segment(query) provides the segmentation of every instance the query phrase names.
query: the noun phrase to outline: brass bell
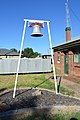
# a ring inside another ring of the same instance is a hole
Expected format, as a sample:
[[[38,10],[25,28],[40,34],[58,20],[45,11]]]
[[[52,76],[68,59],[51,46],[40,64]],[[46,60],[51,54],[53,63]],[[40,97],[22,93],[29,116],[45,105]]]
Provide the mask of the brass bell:
[[[39,37],[43,36],[43,35],[40,30],[42,30],[40,28],[42,27],[43,28],[42,24],[38,23],[34,23],[29,26],[32,27],[33,25],[34,29],[33,27],[33,31],[31,35],[31,36],[35,37]]]

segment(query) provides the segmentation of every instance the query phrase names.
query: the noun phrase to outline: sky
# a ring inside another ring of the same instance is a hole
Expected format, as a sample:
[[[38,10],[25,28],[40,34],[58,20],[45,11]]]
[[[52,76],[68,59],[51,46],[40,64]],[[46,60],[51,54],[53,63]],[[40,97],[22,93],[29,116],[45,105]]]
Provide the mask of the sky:
[[[35,20],[33,19],[40,20],[49,20],[50,22],[50,28],[51,34],[52,46],[55,46],[64,42],[65,42],[65,37],[66,19],[66,5],[65,7],[66,0],[0,0],[0,48],[5,48],[7,49],[16,48],[19,52],[21,43],[24,23],[24,19],[28,19]],[[41,28],[41,32],[43,33],[43,37],[37,37],[39,38],[32,37],[30,36],[33,30],[33,28],[29,28],[27,24],[26,26],[26,30],[24,42],[23,46],[23,50],[28,47],[33,49],[36,52],[38,52],[42,54],[49,54],[50,52],[50,46],[48,36],[47,26],[45,22],[44,27],[45,28]],[[73,38],[79,36],[80,36],[80,0],[68,0],[69,4],[69,14],[70,18],[69,20],[69,24],[71,28],[71,38]]]

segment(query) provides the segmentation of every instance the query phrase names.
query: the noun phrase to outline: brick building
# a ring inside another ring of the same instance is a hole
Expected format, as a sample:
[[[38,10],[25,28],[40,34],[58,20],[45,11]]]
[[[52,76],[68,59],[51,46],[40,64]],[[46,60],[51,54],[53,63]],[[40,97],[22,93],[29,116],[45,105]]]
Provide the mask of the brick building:
[[[77,37],[73,39],[70,38],[70,31],[71,31],[70,27],[66,27],[65,32],[66,30],[66,42],[59,45],[53,47],[54,51],[54,60],[55,66],[59,71],[60,69],[61,74],[75,75],[80,76],[80,37]]]

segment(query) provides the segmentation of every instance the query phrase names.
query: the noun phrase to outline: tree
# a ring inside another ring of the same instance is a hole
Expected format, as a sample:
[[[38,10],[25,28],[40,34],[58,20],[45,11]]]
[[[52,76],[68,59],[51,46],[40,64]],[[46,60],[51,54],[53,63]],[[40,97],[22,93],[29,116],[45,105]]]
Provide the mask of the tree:
[[[10,51],[17,52],[17,49],[13,48],[9,50],[12,50]]]
[[[33,56],[32,54],[32,58],[34,58],[38,56],[39,55],[41,55],[37,52],[34,52]]]
[[[40,54],[38,52],[34,52],[32,48],[25,48],[23,52],[23,57],[32,58],[34,58],[38,56]]]

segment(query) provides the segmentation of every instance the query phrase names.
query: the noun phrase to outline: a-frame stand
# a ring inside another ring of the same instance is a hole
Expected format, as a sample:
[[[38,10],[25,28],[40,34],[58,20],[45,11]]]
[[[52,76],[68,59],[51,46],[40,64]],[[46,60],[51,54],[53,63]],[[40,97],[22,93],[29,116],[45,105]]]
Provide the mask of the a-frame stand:
[[[18,61],[17,70],[15,82],[13,96],[14,99],[15,97],[16,89],[18,77],[18,74],[20,65],[20,61],[22,49],[24,41],[24,39],[26,28],[26,24],[30,22],[34,23],[35,22],[43,23],[47,23],[48,33],[50,46],[51,52],[52,62],[53,66],[53,70],[54,76],[55,85],[56,95],[57,93],[57,84],[55,70],[54,62],[53,55],[52,44],[51,39],[50,28],[50,24],[49,26],[50,21],[38,20],[34,20],[24,19],[24,26],[23,31],[21,44],[19,57]]]

